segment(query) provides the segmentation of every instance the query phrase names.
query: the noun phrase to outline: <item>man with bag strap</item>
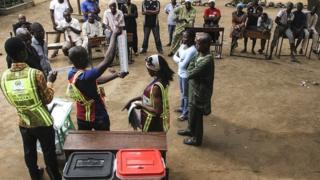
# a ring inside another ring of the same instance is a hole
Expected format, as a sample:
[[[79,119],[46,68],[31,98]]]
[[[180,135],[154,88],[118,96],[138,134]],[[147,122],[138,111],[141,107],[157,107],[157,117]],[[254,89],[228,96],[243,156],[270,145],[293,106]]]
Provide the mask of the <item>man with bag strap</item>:
[[[14,37],[7,40],[5,44],[5,48],[7,55],[11,57],[13,62],[11,68],[4,72],[1,79],[1,89],[8,102],[17,109],[17,111],[20,121],[19,126],[22,137],[24,149],[24,158],[32,180],[37,180],[42,178],[43,173],[43,169],[39,169],[37,165],[37,156],[36,143],[39,139],[43,153],[47,172],[51,180],[61,179],[61,176],[59,172],[55,150],[55,133],[53,127],[53,119],[48,111],[46,105],[52,101],[54,93],[52,86],[53,82],[56,80],[57,72],[50,72],[48,76],[48,81],[46,84],[46,79],[41,71],[31,68],[25,63],[26,55],[26,48],[22,40],[16,37]]]
[[[99,89],[97,84],[103,84],[108,82],[118,77],[123,78],[129,73],[125,72],[118,72],[120,73],[113,72],[113,74],[109,76],[101,76],[105,71],[111,64],[114,58],[115,54],[116,39],[119,32],[118,27],[115,32],[111,35],[110,43],[104,59],[101,63],[91,69],[86,69],[89,63],[88,55],[86,49],[82,47],[78,46],[74,47],[69,50],[69,60],[73,63],[74,67],[69,71],[68,77],[69,83],[67,91],[67,95],[76,102],[77,106],[77,122],[79,130],[110,130],[110,122],[109,118],[104,102],[104,94],[100,87]]]

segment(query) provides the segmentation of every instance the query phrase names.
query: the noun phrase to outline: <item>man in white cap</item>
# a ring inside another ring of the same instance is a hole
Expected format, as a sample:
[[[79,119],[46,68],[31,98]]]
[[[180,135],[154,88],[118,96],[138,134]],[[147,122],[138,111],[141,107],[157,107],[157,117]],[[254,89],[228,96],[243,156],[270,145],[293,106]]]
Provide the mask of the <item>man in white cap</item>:
[[[103,19],[103,23],[106,27],[105,33],[108,39],[109,38],[110,38],[112,33],[114,32],[117,27],[121,33],[125,25],[124,16],[122,12],[122,11],[117,8],[117,1],[115,0],[109,0],[108,5],[109,8],[104,12]]]

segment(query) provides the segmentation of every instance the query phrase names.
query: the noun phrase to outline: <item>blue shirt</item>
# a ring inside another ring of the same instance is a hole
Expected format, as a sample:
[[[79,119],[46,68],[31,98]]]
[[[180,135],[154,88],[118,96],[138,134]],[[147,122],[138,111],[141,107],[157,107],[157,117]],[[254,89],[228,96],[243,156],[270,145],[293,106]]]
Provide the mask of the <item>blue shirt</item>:
[[[93,12],[94,12],[98,9],[96,8],[99,7],[99,1],[92,2],[87,0],[86,0],[82,2],[81,5],[81,9],[82,13]],[[97,14],[93,14],[95,15],[95,19],[98,20],[100,19]],[[88,17],[87,15],[84,15],[84,19],[85,21],[89,18]]]
[[[76,82],[75,84],[82,94],[84,96],[88,99],[93,99],[94,103],[92,104],[91,111],[90,120],[93,121],[98,118],[102,118],[107,116],[108,115],[102,98],[101,97],[98,92],[98,89],[96,81],[101,75],[102,74],[98,72],[96,68],[91,68],[93,69],[86,70],[78,77]],[[85,108],[78,103],[77,104],[77,118],[80,119],[84,120],[85,114]],[[69,71],[68,76],[68,80],[71,80],[78,70],[74,67]]]

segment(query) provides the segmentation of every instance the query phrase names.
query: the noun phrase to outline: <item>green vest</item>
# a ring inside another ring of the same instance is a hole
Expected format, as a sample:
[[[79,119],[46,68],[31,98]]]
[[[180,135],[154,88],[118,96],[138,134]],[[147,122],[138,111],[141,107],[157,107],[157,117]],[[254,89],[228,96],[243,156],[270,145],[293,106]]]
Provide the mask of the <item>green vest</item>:
[[[37,92],[36,75],[36,70],[28,67],[26,67],[21,71],[13,72],[9,70],[6,70],[3,75],[1,81],[1,88],[6,98],[10,104],[16,107],[19,116],[23,122],[27,125],[32,127],[45,126],[51,126],[53,121],[51,116],[48,111],[46,107],[42,102]]]
[[[80,70],[76,72],[76,73],[73,77],[69,82],[67,89],[66,95],[70,98],[79,103],[85,107],[85,115],[86,121],[90,121],[91,107],[91,106],[94,101],[93,99],[87,100],[76,86],[75,84],[77,79],[83,72],[84,71]]]
[[[154,83],[159,86],[161,91],[162,101],[163,107],[163,111],[160,117],[162,119],[163,127],[164,132],[167,132],[169,130],[170,126],[170,117],[169,108],[168,91],[168,87],[164,87],[160,82]],[[147,115],[147,116],[144,127],[143,126],[143,131],[146,132],[148,131],[150,124],[153,118],[157,116],[153,113],[143,110]],[[151,104],[154,105],[153,93],[152,90],[154,88],[151,88],[150,97]]]

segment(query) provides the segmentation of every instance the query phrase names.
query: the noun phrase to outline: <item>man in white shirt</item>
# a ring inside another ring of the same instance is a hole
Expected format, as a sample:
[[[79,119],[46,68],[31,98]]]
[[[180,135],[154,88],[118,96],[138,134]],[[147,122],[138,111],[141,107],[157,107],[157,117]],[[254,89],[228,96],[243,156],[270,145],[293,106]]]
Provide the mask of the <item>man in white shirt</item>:
[[[53,29],[56,29],[57,26],[60,21],[64,20],[63,14],[66,10],[70,9],[69,10],[72,14],[73,10],[72,7],[69,1],[70,0],[52,0],[50,3],[50,12],[52,24],[53,25]],[[60,42],[60,32],[55,38],[55,43]],[[52,53],[51,58],[53,58],[58,55],[58,50],[55,50],[53,54]]]
[[[312,8],[311,12],[307,13],[307,31],[305,31],[305,36],[302,43],[302,47],[300,51],[301,54],[303,54],[303,50],[306,50],[306,45],[309,37],[312,33],[312,53],[313,51],[316,55],[318,53],[317,48],[317,43],[319,35],[316,29],[316,25],[318,21],[318,15],[316,14],[317,8],[317,6],[316,6]]]
[[[185,31],[184,33],[183,31],[182,43],[180,47],[173,57],[173,59],[178,65],[178,69],[179,81],[181,96],[181,104],[180,108],[175,111],[182,114],[178,117],[178,120],[183,121],[188,119],[188,81],[187,76],[188,78],[187,70],[190,60],[194,58],[197,53],[197,49],[195,47],[195,33],[192,31]]]
[[[83,22],[82,28],[83,42],[82,46],[87,49],[88,49],[88,38],[96,37],[101,36],[103,36],[103,32],[102,25],[99,21],[95,20],[95,17],[93,13],[89,13],[88,15],[88,19],[84,24]]]
[[[177,0],[171,0],[171,3],[167,4],[164,9],[166,14],[168,15],[167,19],[168,27],[169,39],[169,43],[165,46],[171,46],[172,39],[176,24],[175,20],[174,19],[174,14],[173,12],[174,8],[178,7],[180,5],[175,1]]]
[[[268,58],[270,61],[272,58],[273,51],[280,37],[285,34],[289,40],[290,45],[291,57],[291,61],[294,62],[298,62],[296,58],[295,57],[295,41],[291,27],[292,22],[294,19],[294,15],[292,11],[294,7],[293,3],[292,2],[288,2],[287,4],[287,8],[279,11],[275,20],[275,22],[277,25],[274,31],[273,39],[271,43],[270,54]]]
[[[36,51],[40,59],[40,64],[44,73],[45,77],[48,77],[49,73],[52,69],[50,65],[48,57],[48,53],[47,42],[45,42],[44,38],[45,32],[43,27],[40,23],[34,22],[36,23],[31,24],[31,34],[33,35],[32,40],[32,45]]]
[[[273,26],[273,22],[271,18],[269,18],[267,13],[262,13],[262,14],[258,19],[257,26],[259,31],[261,31],[266,34],[271,34],[271,32],[270,32]],[[265,39],[261,39],[261,48],[258,50],[259,54],[263,54],[264,48],[265,50],[265,45],[267,40]]]
[[[125,26],[124,16],[121,10],[117,9],[117,4],[116,0],[109,0],[108,6],[109,8],[104,12],[103,19],[103,23],[105,26],[106,27],[105,34],[107,38],[110,38],[112,33],[115,31],[115,30],[117,26],[120,32],[122,31],[124,26]]]
[[[62,33],[64,32],[66,41],[64,43],[62,49],[65,56],[68,56],[68,51],[71,47],[76,46],[81,46],[82,44],[81,35],[80,37],[81,31],[80,24],[78,20],[74,18],[72,18],[69,10],[67,10],[62,14],[64,15],[64,19],[58,23],[58,26],[54,29]]]

